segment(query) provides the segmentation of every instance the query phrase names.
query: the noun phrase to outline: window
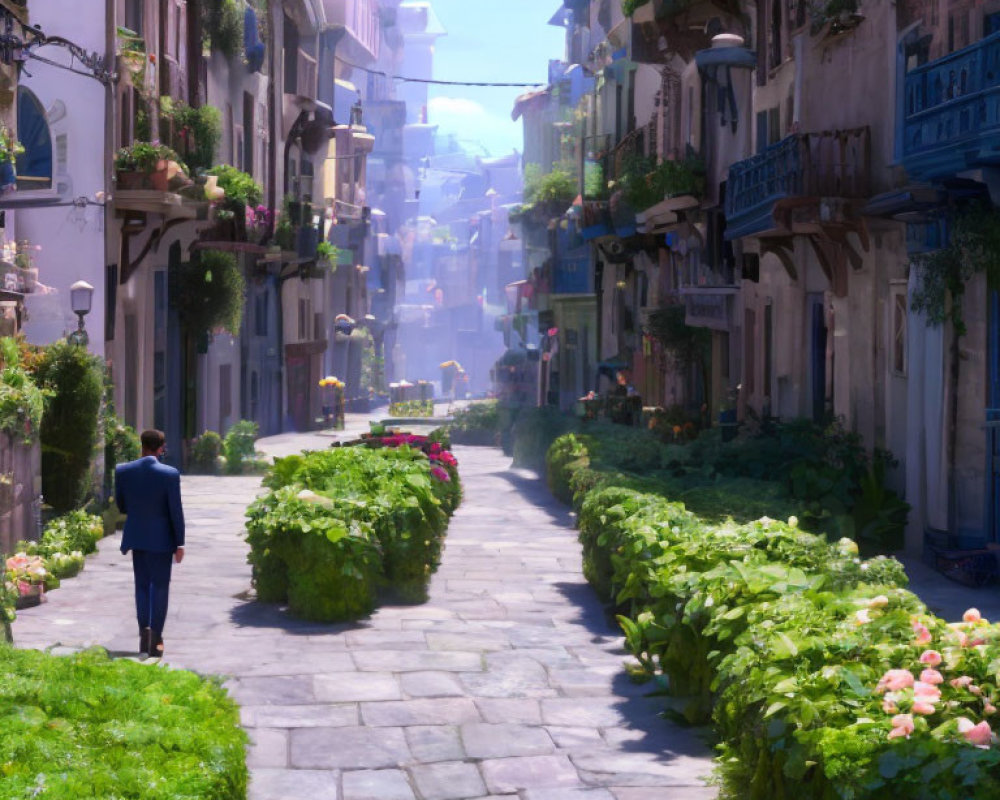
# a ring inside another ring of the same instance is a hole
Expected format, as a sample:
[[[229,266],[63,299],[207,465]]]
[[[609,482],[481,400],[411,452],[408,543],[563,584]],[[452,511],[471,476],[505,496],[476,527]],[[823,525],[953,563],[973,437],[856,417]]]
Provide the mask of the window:
[[[144,0],[125,0],[124,19],[124,27],[137,33],[141,36],[143,29],[143,12]]]
[[[232,375],[232,368],[230,364],[224,364],[219,366],[219,404],[220,430],[225,426],[222,423],[232,414],[232,387],[231,383]]]
[[[266,293],[262,293],[255,296],[254,325],[254,332],[256,336],[266,337],[268,334],[268,297]]]
[[[255,129],[254,116],[255,105],[254,98],[251,94],[244,92],[243,113],[243,142],[242,153],[244,161],[243,171],[251,175],[254,175],[254,133]]]
[[[53,158],[53,147],[45,112],[37,98],[31,91],[24,87],[17,87],[18,139],[25,148],[25,152],[16,158],[17,185],[18,191],[48,189],[52,188]]]
[[[890,312],[891,316],[889,328],[891,337],[890,346],[891,370],[893,375],[900,377],[906,377],[907,371],[907,306],[906,285],[891,286],[891,295]]]

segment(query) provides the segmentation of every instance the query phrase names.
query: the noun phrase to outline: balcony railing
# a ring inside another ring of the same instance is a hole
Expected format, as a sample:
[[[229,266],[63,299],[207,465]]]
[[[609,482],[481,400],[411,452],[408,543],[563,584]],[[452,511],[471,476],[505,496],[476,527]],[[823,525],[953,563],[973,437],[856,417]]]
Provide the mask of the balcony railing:
[[[1000,152],[996,149],[1000,141],[1000,33],[995,33],[970,46],[912,70],[906,74],[904,84],[904,119],[902,152],[907,173],[915,179],[924,180],[950,175],[973,167],[1000,164]]]
[[[864,198],[869,196],[869,173],[870,129],[865,128],[819,133],[795,134],[789,136],[757,155],[731,166],[726,191],[727,238],[737,238],[764,232],[774,227],[773,213],[778,203],[791,198]]]

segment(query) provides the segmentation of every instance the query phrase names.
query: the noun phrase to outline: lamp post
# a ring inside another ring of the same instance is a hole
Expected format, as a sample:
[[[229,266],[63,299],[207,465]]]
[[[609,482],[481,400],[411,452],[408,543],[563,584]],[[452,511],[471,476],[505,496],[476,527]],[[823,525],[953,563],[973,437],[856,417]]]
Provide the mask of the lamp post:
[[[70,287],[71,310],[78,315],[78,328],[67,337],[69,343],[84,347],[89,345],[89,337],[85,329],[84,317],[90,312],[94,287],[85,281],[79,280]]]

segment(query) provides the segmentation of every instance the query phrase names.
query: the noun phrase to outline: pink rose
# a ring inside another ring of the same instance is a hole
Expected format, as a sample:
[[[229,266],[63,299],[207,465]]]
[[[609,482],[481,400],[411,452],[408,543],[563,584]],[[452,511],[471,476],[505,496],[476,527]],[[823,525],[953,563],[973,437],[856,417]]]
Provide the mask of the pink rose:
[[[963,621],[970,623],[978,623],[982,620],[981,614],[977,608],[970,608],[963,613]]]
[[[909,670],[897,669],[892,669],[887,671],[879,682],[876,691],[880,692],[887,691],[896,691],[914,686],[914,678],[912,674]]]
[[[926,664],[931,667],[936,667],[942,662],[942,655],[936,650],[925,650],[919,658],[920,663]]]
[[[916,635],[916,640],[918,644],[928,644],[932,639],[929,629],[922,623],[915,621],[911,624]]]
[[[967,687],[971,685],[973,679],[969,676],[960,676],[960,677],[953,679],[949,682],[952,687],[958,689]]]
[[[916,699],[913,704],[912,711],[915,713],[923,715],[931,715],[937,710],[933,703],[926,700]]]
[[[992,737],[992,731],[988,723],[984,720],[975,725],[969,720],[963,717],[957,720],[957,726],[958,730],[969,742],[978,746],[987,746],[991,743]]]
[[[942,683],[944,679],[940,672],[931,668],[927,668],[922,671],[920,675],[920,681],[927,684],[937,685]]]
[[[431,473],[434,477],[443,482],[449,482],[451,479],[449,473],[443,468],[439,466],[436,466],[431,469]]]
[[[898,710],[895,700],[887,696],[882,703],[882,709],[885,713],[890,714],[896,714]]]
[[[997,709],[992,703],[988,702],[984,706],[983,712],[985,716],[990,716],[996,713]]]
[[[908,737],[914,730],[914,722],[911,714],[900,714],[893,717],[891,722],[893,727],[888,736],[889,739],[904,737]]]
[[[918,680],[913,684],[914,696],[934,702],[940,698],[941,694],[940,690],[933,684],[922,680]]]

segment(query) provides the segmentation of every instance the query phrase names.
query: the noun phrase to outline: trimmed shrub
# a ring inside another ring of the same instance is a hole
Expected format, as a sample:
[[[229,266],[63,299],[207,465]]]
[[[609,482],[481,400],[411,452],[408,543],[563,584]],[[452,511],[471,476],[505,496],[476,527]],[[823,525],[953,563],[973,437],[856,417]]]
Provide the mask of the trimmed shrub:
[[[49,394],[41,424],[42,476],[42,489],[45,500],[57,513],[66,513],[84,505],[91,485],[90,472],[98,436],[98,421],[103,388],[103,364],[99,358],[91,355],[83,348],[62,340],[47,347],[36,367],[36,380]]]
[[[452,416],[452,422],[447,427],[448,433],[454,443],[466,445],[482,445],[491,446],[499,444],[500,428],[500,417],[497,400],[476,402],[454,412]]]
[[[127,660],[111,661],[105,651],[97,649],[70,656],[52,656],[35,650],[19,650],[0,644],[0,771],[0,796],[7,798],[39,796],[60,800],[88,797],[117,798],[133,797],[184,798],[203,800],[244,800],[248,778],[245,760],[246,735],[239,725],[238,709],[218,683],[183,670],[157,668]]]
[[[104,535],[103,521],[100,516],[89,514],[82,510],[78,510],[53,520],[47,524],[38,544],[38,552],[42,555],[48,555],[55,552],[70,553],[77,551],[85,555],[95,552],[97,543]]]
[[[333,620],[356,619],[373,609],[377,589],[402,602],[424,602],[430,577],[440,561],[444,531],[461,495],[456,462],[439,444],[424,441],[428,454],[401,442],[394,446],[339,448],[276,459],[264,482],[272,491],[255,502],[248,511],[248,538],[254,585],[261,601],[288,602],[291,612],[313,619]]]
[[[213,431],[206,431],[195,439],[191,448],[190,471],[200,474],[214,474],[218,472],[219,461],[223,447],[223,442],[219,434]]]
[[[587,436],[559,441],[550,454],[556,488],[589,487],[576,495],[585,574],[601,596],[616,606],[628,647],[639,663],[632,671],[646,677],[660,674],[672,695],[688,699],[683,713],[691,722],[713,721],[720,740],[719,772],[723,797],[759,800],[793,796],[811,800],[854,800],[901,797],[987,800],[1000,796],[1000,750],[975,747],[975,736],[984,735],[1000,696],[995,667],[1000,661],[1000,625],[990,625],[970,609],[964,622],[948,625],[931,614],[915,595],[905,589],[907,579],[899,562],[882,557],[861,561],[856,542],[846,538],[833,543],[800,529],[794,516],[786,524],[766,517],[752,522],[721,521],[727,483],[690,482],[686,492],[711,513],[706,517],[667,499],[684,480],[656,480],[654,493],[614,483],[641,485],[642,480],[600,465],[594,444]],[[728,480],[728,489],[760,493],[767,482],[745,477]],[[790,500],[774,493],[760,502]]]
[[[230,475],[241,475],[247,461],[252,461],[255,453],[254,443],[258,437],[259,427],[256,422],[245,420],[240,420],[232,426],[226,434],[222,445],[226,463],[225,468],[226,473]]]

